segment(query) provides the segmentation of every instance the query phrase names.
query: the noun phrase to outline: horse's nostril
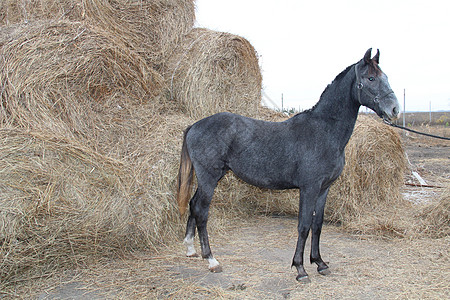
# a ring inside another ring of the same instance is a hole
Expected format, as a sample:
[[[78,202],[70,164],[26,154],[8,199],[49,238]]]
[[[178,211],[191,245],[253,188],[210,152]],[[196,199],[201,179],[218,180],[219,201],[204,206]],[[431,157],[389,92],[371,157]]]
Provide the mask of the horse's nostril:
[[[394,116],[398,115],[399,111],[398,107],[394,107],[393,110],[393,114]]]

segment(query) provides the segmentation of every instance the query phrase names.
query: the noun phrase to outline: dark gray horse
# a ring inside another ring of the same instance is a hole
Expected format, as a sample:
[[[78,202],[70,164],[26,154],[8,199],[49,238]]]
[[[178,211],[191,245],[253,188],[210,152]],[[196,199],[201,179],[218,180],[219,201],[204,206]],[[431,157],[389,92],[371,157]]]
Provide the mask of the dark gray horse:
[[[388,120],[396,119],[399,112],[399,105],[395,95],[389,85],[387,77],[379,67],[379,50],[372,59],[370,48],[362,60],[341,72],[322,94],[319,101],[312,109],[298,114],[283,122],[268,122],[249,118],[229,113],[219,113],[201,120],[185,130],[178,181],[178,191],[177,198],[181,214],[185,212],[192,187],[194,169],[197,179],[197,189],[190,202],[190,215],[188,219],[185,240],[188,256],[197,256],[193,244],[196,226],[199,234],[202,256],[209,260],[209,269],[213,272],[221,272],[221,267],[210,251],[207,230],[208,211],[215,187],[220,179],[230,170],[247,183],[263,188],[274,189],[300,189],[300,202],[298,221],[298,241],[292,264],[298,270],[297,281],[309,282],[308,276],[303,267],[303,257],[306,240],[311,229],[312,235],[310,261],[316,263],[318,272],[325,275],[329,273],[327,264],[322,260],[319,249],[319,243],[326,199],[330,185],[338,178],[344,168],[344,149],[352,133],[361,104],[376,112],[382,118]]]

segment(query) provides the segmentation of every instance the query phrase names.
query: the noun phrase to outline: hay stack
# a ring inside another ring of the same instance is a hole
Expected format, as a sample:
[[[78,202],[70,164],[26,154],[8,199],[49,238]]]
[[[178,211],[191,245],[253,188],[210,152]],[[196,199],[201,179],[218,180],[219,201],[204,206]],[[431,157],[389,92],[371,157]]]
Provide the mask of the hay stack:
[[[121,40],[144,57],[155,67],[160,67],[179,42],[183,35],[189,32],[194,25],[195,15],[195,0],[149,0],[135,1],[113,0],[67,0],[63,1],[49,0],[44,1],[38,0],[21,1],[11,0],[4,0],[0,8],[0,25],[20,23],[46,19],[67,19],[73,21],[80,21],[100,28],[110,33],[117,39]]]
[[[346,148],[346,164],[343,172],[331,189],[328,198],[325,215],[329,221],[340,223],[349,230],[367,233],[384,233],[380,231],[399,231],[395,234],[401,234],[403,224],[395,224],[397,211],[398,208],[409,207],[410,203],[402,198],[400,190],[404,183],[404,173],[406,169],[406,159],[401,141],[397,133],[391,128],[372,118],[360,116],[356,125],[355,130]]]
[[[262,79],[256,53],[251,44],[243,38],[232,34],[213,31],[201,28],[194,28],[185,38],[168,61],[164,76],[169,90],[170,98],[181,102],[186,113],[195,119],[199,119],[218,112],[227,111],[239,113],[248,116],[257,116],[261,98],[261,91]]]
[[[0,131],[0,192],[0,262],[1,268],[0,281],[8,280],[27,270],[41,272],[52,269],[60,265],[75,264],[103,255],[131,248],[153,247],[175,233],[178,222],[169,222],[172,209],[168,190],[159,185],[168,166],[178,164],[177,159],[156,168],[161,157],[152,157],[152,151],[162,156],[166,150],[155,151],[153,147],[155,137],[151,137],[151,129],[164,122],[158,111],[163,106],[154,95],[159,93],[163,84],[160,76],[149,68],[144,59],[118,41],[103,35],[83,23],[62,21],[56,22],[46,21],[26,25],[2,27],[0,31],[9,33],[1,41],[0,80],[1,84]],[[181,132],[186,125],[173,127]],[[175,174],[172,181],[166,179],[165,186],[175,181]],[[152,193],[153,189],[165,192]],[[181,137],[174,141],[181,143]]]
[[[116,159],[101,154],[77,140],[69,140],[47,131],[31,131],[22,129],[0,128],[0,237],[0,282],[17,279],[27,271],[28,276],[38,276],[44,272],[50,272],[56,268],[71,266],[97,259],[102,256],[111,255],[134,249],[155,248],[169,240],[173,240],[183,232],[174,196],[174,190],[182,138],[180,132],[192,122],[188,118],[178,115],[166,115],[163,119],[155,115],[156,120],[126,140],[133,145],[122,144],[124,156]]]
[[[136,234],[135,225],[132,221],[134,213],[131,200],[124,189],[122,181],[123,172],[121,163],[102,156],[79,144],[74,144],[66,140],[36,132],[28,132],[23,130],[2,128],[0,132],[0,210],[0,281],[7,280],[28,269],[39,269],[44,272],[52,269],[59,265],[88,260],[90,255],[109,253],[124,246],[137,246],[129,234]]]
[[[53,132],[59,136],[71,139],[80,137],[87,143],[97,142],[91,146],[106,148],[117,143],[118,136],[104,134],[119,125],[130,126],[136,116],[133,106],[151,106],[148,111],[157,110],[159,103],[152,97],[159,94],[163,85],[162,77],[152,70],[141,57],[118,41],[97,32],[90,27],[81,23],[60,21],[61,22],[40,22],[23,26],[2,27],[0,31],[10,33],[11,38],[4,43],[0,50],[2,58],[0,62],[0,81],[2,85],[2,106],[0,110],[0,120],[3,125],[17,126]]]

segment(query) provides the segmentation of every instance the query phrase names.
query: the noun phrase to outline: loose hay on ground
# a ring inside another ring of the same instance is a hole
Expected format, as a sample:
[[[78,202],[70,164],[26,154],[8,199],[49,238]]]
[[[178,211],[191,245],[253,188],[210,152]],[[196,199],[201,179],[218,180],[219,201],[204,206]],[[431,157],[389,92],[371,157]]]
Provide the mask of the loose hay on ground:
[[[223,111],[235,112],[248,116],[257,116],[261,98],[262,79],[257,56],[253,47],[246,39],[232,34],[214,31],[202,28],[194,28],[184,39],[175,50],[174,54],[170,58],[167,63],[164,74],[170,100],[174,99],[180,102],[187,114],[195,119],[199,119]]]
[[[450,186],[447,186],[441,195],[436,201],[425,206],[420,213],[418,217],[422,219],[422,225],[419,231],[421,235],[424,234],[432,237],[437,238],[445,237],[450,235]]]

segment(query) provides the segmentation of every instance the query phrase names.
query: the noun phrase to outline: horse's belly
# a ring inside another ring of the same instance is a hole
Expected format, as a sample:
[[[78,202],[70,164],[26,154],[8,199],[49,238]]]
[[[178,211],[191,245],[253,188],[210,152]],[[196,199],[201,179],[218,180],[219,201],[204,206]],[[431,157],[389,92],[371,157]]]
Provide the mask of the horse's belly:
[[[279,176],[261,176],[265,174],[254,174],[250,175],[250,177],[248,173],[243,173],[236,171],[232,169],[233,173],[239,178],[245,182],[254,186],[261,188],[271,189],[278,190],[298,188],[292,182],[291,180],[284,180]]]

